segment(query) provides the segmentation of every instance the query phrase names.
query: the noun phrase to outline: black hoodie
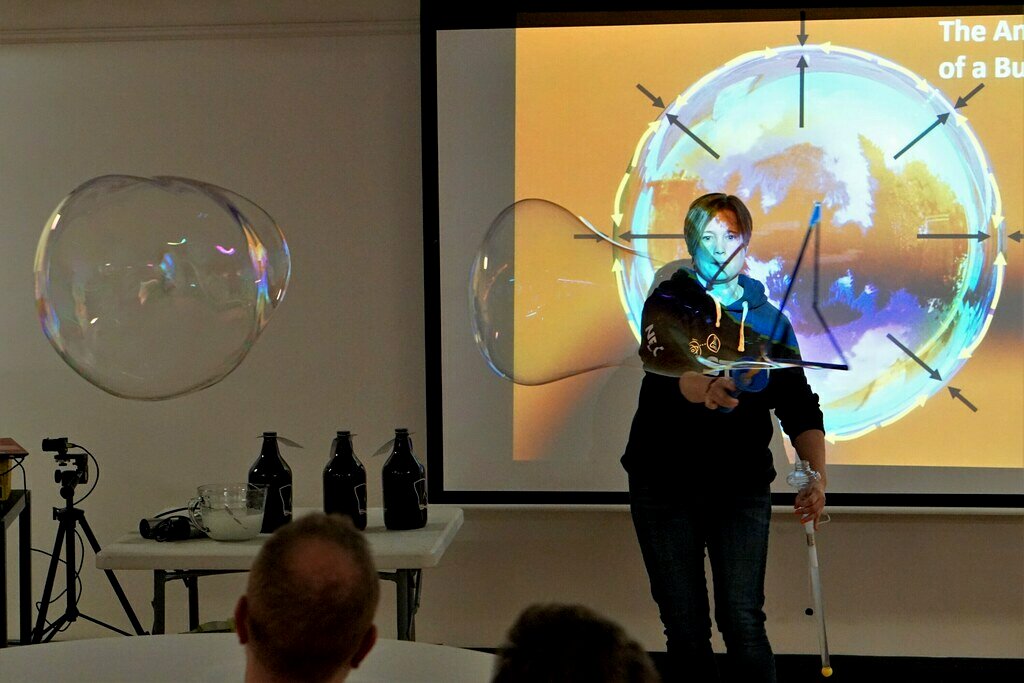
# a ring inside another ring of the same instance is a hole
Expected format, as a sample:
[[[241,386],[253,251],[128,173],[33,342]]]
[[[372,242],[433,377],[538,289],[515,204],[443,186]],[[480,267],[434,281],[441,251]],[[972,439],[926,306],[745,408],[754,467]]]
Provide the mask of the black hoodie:
[[[707,409],[703,403],[690,403],[680,392],[677,378],[687,371],[705,372],[697,357],[728,361],[761,356],[763,351],[773,359],[800,358],[796,338],[789,321],[767,299],[762,283],[740,274],[741,298],[728,306],[722,306],[706,293],[691,271],[681,268],[667,281],[658,286],[645,303],[642,319],[640,354],[646,371],[622,464],[633,478],[652,482],[688,481],[696,477],[725,477],[720,484],[737,493],[762,491],[776,476],[769,445],[773,430],[769,409],[775,409],[785,433],[792,438],[809,429],[824,429],[817,395],[811,390],[802,368],[771,369],[767,387],[761,392],[740,394],[738,407],[727,413]],[[679,493],[697,490],[688,486]]]

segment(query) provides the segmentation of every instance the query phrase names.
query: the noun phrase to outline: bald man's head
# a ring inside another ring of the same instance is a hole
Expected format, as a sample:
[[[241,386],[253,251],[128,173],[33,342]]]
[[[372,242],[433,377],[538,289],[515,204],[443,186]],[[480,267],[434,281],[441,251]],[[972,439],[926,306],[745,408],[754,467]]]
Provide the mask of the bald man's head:
[[[374,635],[373,620],[379,596],[378,579],[366,541],[347,518],[314,514],[289,523],[277,531],[262,548],[251,569],[246,595],[240,601],[238,611],[239,633],[260,666],[280,678],[308,681],[327,681],[339,668],[358,662],[369,648],[367,638]]]

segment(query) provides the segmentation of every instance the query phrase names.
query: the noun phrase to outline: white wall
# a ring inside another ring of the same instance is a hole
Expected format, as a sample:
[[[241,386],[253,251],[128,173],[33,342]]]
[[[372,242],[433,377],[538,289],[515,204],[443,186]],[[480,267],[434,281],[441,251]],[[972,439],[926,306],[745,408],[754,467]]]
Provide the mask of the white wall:
[[[14,3],[0,18],[0,317],[0,431],[33,450],[25,465],[35,500],[33,535],[35,547],[50,549],[56,528],[48,509],[59,502],[51,457],[37,450],[43,436],[66,435],[94,451],[102,466],[100,485],[83,507],[102,544],[110,541],[162,506],[184,502],[200,482],[242,478],[258,449],[257,433],[272,428],[308,446],[285,454],[295,471],[297,505],[318,505],[320,473],[334,429],[353,428],[361,454],[367,454],[401,425],[425,435],[419,80],[419,47],[415,2],[271,4],[259,12],[203,10],[209,3],[145,4],[145,12],[135,3],[108,3],[115,9],[61,13],[62,3]],[[151,404],[116,399],[94,388],[65,365],[42,336],[35,314],[31,265],[39,233],[52,208],[73,186],[103,173],[184,175],[216,183],[250,196],[277,218],[292,246],[293,280],[284,303],[241,367],[219,384],[191,396]],[[837,515],[820,537],[832,652],[850,654],[1024,657],[1024,522],[1019,518]],[[523,606],[541,600],[582,601],[620,621],[650,649],[663,649],[660,628],[628,516],[624,511],[500,511],[468,510],[465,525],[440,568],[427,571],[418,631],[421,640],[471,646],[495,646]],[[807,599],[803,538],[797,525],[782,515],[774,524],[768,579],[769,633],[779,652],[815,652],[814,622],[803,614]],[[120,625],[127,624],[89,553],[83,575],[82,611]],[[203,579],[203,620],[226,618],[245,579],[240,575]],[[119,574],[144,624],[150,620],[151,577],[141,572]],[[185,627],[184,590],[175,584],[169,590],[169,631]],[[385,636],[394,634],[393,592],[388,584],[378,620]],[[63,637],[105,636],[102,628],[80,621]],[[372,504],[380,504],[378,461],[368,461]],[[37,554],[34,563],[34,595],[40,595],[47,558]],[[172,32],[151,27],[205,23],[233,25],[222,27]],[[292,23],[287,29],[265,25],[275,20]],[[95,26],[135,27],[112,33]]]

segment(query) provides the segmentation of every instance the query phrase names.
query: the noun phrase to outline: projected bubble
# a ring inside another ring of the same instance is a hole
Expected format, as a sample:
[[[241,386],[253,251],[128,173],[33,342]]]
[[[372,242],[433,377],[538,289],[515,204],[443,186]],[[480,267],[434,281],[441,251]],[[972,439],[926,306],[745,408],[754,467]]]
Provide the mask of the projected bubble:
[[[777,305],[786,289],[805,229],[805,214],[814,201],[822,201],[820,307],[851,367],[851,372],[815,371],[811,378],[825,411],[827,433],[837,439],[852,438],[898,419],[944,387],[981,342],[998,301],[1004,270],[999,192],[982,148],[969,124],[938,91],[910,71],[875,55],[839,47],[806,45],[746,54],[707,75],[679,96],[637,144],[637,163],[615,199],[614,213],[624,217],[614,236],[679,233],[689,203],[704,192],[728,192],[743,198],[755,219],[746,272],[767,285],[771,301]],[[642,309],[658,265],[687,257],[683,240],[646,239],[633,242],[636,252],[618,251],[624,308],[637,340]],[[838,356],[812,311],[814,273],[805,266],[798,276],[786,311],[799,337],[803,358],[838,363]],[[940,233],[963,236],[957,239],[927,239]],[[980,232],[992,235],[992,239],[967,238]]]
[[[502,377],[524,385],[544,384],[595,369],[623,364],[635,359],[635,347],[628,338],[623,344],[601,343],[615,337],[610,326],[605,339],[582,345],[573,344],[572,354],[562,353],[563,341],[581,338],[577,326],[582,321],[622,315],[609,306],[608,295],[614,295],[607,249],[584,249],[568,262],[559,248],[576,239],[602,240],[588,224],[562,206],[544,199],[524,199],[504,209],[493,221],[473,263],[470,280],[470,298],[474,339],[491,369]]]
[[[145,400],[165,399],[193,392],[218,382],[239,365],[265,326],[274,307],[282,301],[290,274],[290,257],[284,237],[271,217],[255,204],[233,192],[185,178],[142,178],[109,174],[82,184],[61,201],[43,230],[36,253],[35,276],[37,308],[44,333],[64,361],[89,382],[115,396]]]

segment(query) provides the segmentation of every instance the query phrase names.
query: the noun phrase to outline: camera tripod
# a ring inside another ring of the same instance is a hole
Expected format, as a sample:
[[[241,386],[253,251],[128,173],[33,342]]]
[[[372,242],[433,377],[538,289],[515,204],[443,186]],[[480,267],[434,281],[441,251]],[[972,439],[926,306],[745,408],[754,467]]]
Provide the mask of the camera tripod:
[[[94,553],[98,553],[101,548],[82,510],[74,506],[75,489],[80,477],[77,467],[69,467],[61,461],[54,477],[61,484],[60,495],[66,501],[63,508],[53,508],[53,517],[59,524],[36,623],[31,638],[32,643],[48,642],[67,624],[74,622],[80,617],[123,635],[131,634],[79,611],[77,606],[78,596],[76,580],[75,553],[76,526],[80,525],[85,534]],[[44,628],[63,542],[65,551],[66,597],[66,612]],[[112,570],[103,570],[137,635],[146,635],[123,590]]]

